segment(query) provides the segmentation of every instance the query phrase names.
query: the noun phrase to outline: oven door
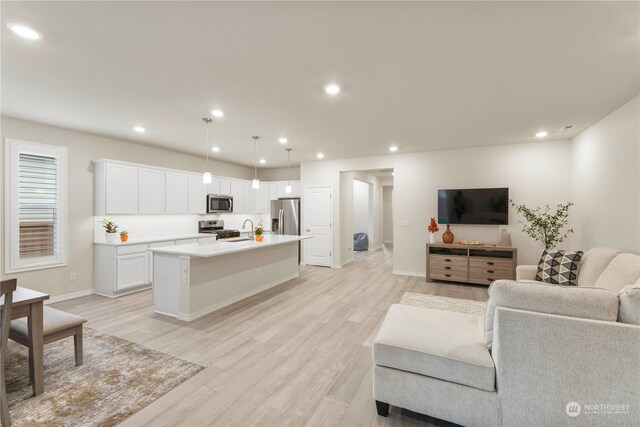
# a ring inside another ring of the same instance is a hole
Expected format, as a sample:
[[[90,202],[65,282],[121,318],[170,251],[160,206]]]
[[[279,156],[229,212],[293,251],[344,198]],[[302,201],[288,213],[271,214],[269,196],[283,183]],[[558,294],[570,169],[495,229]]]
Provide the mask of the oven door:
[[[233,198],[228,196],[207,195],[207,213],[233,212]]]

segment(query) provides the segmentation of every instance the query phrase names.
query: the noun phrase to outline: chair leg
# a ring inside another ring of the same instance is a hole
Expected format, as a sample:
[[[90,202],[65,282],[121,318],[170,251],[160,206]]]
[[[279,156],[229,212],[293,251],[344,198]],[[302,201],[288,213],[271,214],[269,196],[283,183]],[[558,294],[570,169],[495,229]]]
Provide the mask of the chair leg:
[[[390,404],[382,402],[376,400],[376,407],[378,415],[385,417],[387,417],[389,413]]]
[[[74,336],[75,360],[77,366],[83,365],[83,326],[81,325],[76,328],[76,332]]]
[[[5,378],[4,365],[4,360],[0,359],[0,397],[0,422],[3,427],[7,427],[11,426],[11,421],[8,406],[8,400],[6,390]]]

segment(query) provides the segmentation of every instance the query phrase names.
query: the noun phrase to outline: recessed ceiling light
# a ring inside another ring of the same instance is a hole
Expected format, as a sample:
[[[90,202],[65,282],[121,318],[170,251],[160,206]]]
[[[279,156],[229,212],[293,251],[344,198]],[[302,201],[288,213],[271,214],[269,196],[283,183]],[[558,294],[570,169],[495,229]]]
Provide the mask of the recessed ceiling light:
[[[317,156],[318,159],[322,159],[324,158],[324,154],[322,153],[318,153]]]
[[[282,137],[278,139],[278,142],[282,144],[286,144],[288,141],[288,139],[284,137]]]
[[[393,145],[389,147],[389,151],[394,152],[398,151],[398,147],[394,145]]]
[[[134,126],[134,128],[133,128],[136,132],[141,133],[143,133],[147,130],[144,127],[140,126]]]
[[[259,162],[261,164],[265,164],[266,162],[266,160],[264,159],[260,159]]]
[[[211,113],[213,117],[220,118],[224,116],[224,112],[220,110],[216,109],[214,110],[212,110]]]
[[[219,152],[220,150],[220,148],[216,146],[215,146],[210,149],[214,152]]]
[[[334,83],[329,83],[331,84],[327,84],[324,88],[325,92],[330,95],[334,95],[338,94],[341,90],[341,89],[338,85]]]
[[[18,35],[24,38],[32,40],[40,39],[43,36],[39,32],[25,25],[13,22],[9,22],[6,26]]]
[[[546,131],[540,131],[535,134],[535,136],[538,138],[543,138],[547,136],[548,134],[548,132]]]

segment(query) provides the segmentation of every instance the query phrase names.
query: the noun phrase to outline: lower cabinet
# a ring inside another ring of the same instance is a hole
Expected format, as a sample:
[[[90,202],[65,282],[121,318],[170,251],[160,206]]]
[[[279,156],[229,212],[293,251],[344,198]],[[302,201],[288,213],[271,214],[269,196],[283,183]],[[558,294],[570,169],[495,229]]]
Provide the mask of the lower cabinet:
[[[110,297],[122,295],[150,287],[151,283],[150,274],[150,255],[148,251],[149,244],[141,244],[122,246],[96,245],[94,247],[94,273],[95,293]]]
[[[150,283],[149,276],[149,254],[146,252],[126,255],[116,256],[116,281],[115,292],[125,290],[143,285],[146,285]]]

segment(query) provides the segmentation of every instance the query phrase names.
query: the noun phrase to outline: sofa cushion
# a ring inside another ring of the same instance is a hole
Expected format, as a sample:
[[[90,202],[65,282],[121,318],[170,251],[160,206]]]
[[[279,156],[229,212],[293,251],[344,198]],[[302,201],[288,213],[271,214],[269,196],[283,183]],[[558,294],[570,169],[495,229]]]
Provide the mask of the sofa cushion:
[[[619,296],[619,306],[618,321],[624,323],[640,325],[640,278],[635,284],[624,287]]]
[[[443,310],[435,310],[422,307],[395,304],[390,307],[373,344],[373,357],[375,365],[411,372],[468,386],[487,391],[495,391],[495,368],[490,354],[484,343],[484,339],[479,325],[483,321],[481,316]]]
[[[613,259],[595,283],[595,287],[607,289],[616,292],[620,292],[622,288],[637,281],[640,276],[640,256],[629,253],[620,253]]]
[[[582,258],[578,273],[578,286],[585,287],[596,287],[596,283],[598,279],[610,263],[621,251],[608,248],[597,247],[587,251]]]
[[[541,283],[535,285],[509,280],[499,280],[492,283],[489,289],[489,297],[485,319],[485,340],[488,347],[492,347],[493,337],[495,312],[497,307],[525,310],[543,313],[598,320],[611,321],[617,321],[618,313],[618,295],[608,290],[595,288],[565,287]]]
[[[538,267],[535,279],[546,283],[555,284],[559,284],[565,286],[577,286],[577,277],[579,263],[583,255],[583,251],[567,251],[566,250],[547,250],[543,251]]]

